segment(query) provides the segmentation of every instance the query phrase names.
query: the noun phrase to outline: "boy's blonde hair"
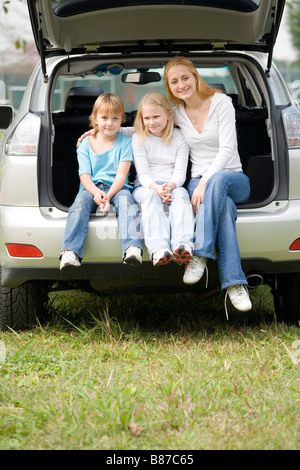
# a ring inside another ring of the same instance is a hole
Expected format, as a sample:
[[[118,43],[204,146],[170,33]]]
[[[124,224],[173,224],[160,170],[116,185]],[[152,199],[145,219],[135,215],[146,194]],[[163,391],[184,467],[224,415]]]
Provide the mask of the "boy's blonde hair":
[[[97,124],[96,119],[98,112],[106,112],[113,115],[122,116],[122,122],[126,121],[124,106],[122,100],[117,96],[113,94],[109,93],[102,93],[96,100],[93,106],[92,112],[89,118],[90,120],[90,126],[93,128],[97,128]]]
[[[171,113],[171,117],[168,121],[163,131],[162,138],[164,143],[169,144],[173,136],[174,123],[171,105],[168,100],[163,94],[150,92],[144,96],[139,105],[134,125],[136,132],[139,137],[141,144],[149,134],[149,133],[144,124],[143,119],[143,106],[150,105],[161,106],[163,110],[167,113]]]
[[[179,98],[174,96],[169,86],[168,75],[169,70],[174,66],[179,66],[177,65],[185,66],[194,77],[195,79],[197,92],[202,99],[206,99],[212,96],[217,92],[222,93],[222,91],[215,89],[211,87],[201,78],[192,61],[184,57],[180,56],[177,56],[172,59],[166,64],[164,72],[165,86],[168,97],[175,105],[182,104],[185,102]]]

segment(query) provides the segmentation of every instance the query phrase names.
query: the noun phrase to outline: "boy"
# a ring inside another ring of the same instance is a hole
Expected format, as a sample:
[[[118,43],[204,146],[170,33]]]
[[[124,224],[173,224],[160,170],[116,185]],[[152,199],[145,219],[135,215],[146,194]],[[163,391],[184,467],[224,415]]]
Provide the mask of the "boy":
[[[133,158],[130,138],[120,132],[120,127],[125,115],[123,103],[116,95],[106,93],[99,96],[94,104],[90,120],[92,127],[98,131],[94,136],[89,136],[83,140],[77,150],[77,154],[79,166],[80,189],[72,206],[70,207],[60,256],[60,270],[70,266],[80,266],[83,255],[83,250],[90,214],[98,205],[101,212],[107,213],[111,203],[115,207],[118,217],[118,224],[121,241],[122,257],[124,263],[134,266],[140,265],[142,261],[142,242],[140,234],[137,230],[140,226],[138,210],[129,210],[135,203],[128,186],[128,174]],[[120,201],[125,202],[127,211],[119,211]],[[128,233],[131,226],[136,228],[134,233]]]

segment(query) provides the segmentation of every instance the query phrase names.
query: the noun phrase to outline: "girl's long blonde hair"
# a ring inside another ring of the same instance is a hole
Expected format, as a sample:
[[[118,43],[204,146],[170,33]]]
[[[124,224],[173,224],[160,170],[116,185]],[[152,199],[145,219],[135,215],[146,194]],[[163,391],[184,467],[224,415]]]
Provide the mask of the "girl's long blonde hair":
[[[103,93],[97,98],[93,106],[92,112],[89,118],[90,122],[90,125],[93,129],[98,127],[96,120],[98,112],[100,111],[105,113],[106,112],[113,115],[122,116],[122,122],[126,121],[124,106],[122,100],[117,96],[113,94],[109,93]]]
[[[177,56],[172,59],[166,64],[164,72],[165,86],[167,94],[170,100],[176,105],[180,104],[184,104],[183,100],[174,96],[169,86],[168,75],[169,71],[172,67],[180,65],[186,67],[195,79],[196,85],[196,89],[201,99],[206,99],[212,96],[217,92],[222,93],[222,91],[215,89],[211,87],[201,78],[192,61],[184,57],[180,56]]]
[[[149,133],[144,124],[143,119],[143,107],[146,105],[150,105],[161,106],[163,110],[167,113],[172,113],[172,109],[170,104],[167,98],[163,94],[159,93],[150,92],[143,97],[140,103],[135,120],[134,125],[136,132],[139,137],[141,144],[149,134]],[[166,125],[163,131],[162,137],[163,143],[168,144],[172,140],[173,134],[174,125],[173,114],[171,114],[171,118],[168,120]]]

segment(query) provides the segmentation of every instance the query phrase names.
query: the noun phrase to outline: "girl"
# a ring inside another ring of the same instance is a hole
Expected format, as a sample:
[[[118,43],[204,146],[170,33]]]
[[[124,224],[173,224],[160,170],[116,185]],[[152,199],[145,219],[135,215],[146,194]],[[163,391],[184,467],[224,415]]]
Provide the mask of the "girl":
[[[148,93],[140,103],[135,122],[135,133],[132,138],[132,144],[137,177],[133,194],[135,201],[141,205],[142,211],[142,223],[145,243],[154,266],[166,264],[174,259],[177,263],[187,264],[191,260],[193,247],[194,216],[187,191],[181,186],[185,183],[189,149],[179,129],[174,129],[172,110],[166,97],[159,93]],[[167,208],[170,216],[167,217],[166,210]]]
[[[91,211],[99,206],[100,210],[107,213],[111,204],[115,207],[118,217],[119,232],[121,240],[122,256],[124,263],[135,266],[142,263],[142,241],[138,228],[140,224],[138,211],[132,209],[135,205],[133,198],[128,185],[128,173],[133,160],[131,144],[131,139],[120,132],[120,127],[125,115],[122,101],[115,95],[107,93],[99,96],[95,102],[90,119],[92,127],[97,130],[96,134],[86,137],[80,144],[77,151],[80,180],[80,190],[69,211],[60,258],[60,270],[70,266],[80,266],[83,255],[83,249]],[[121,205],[124,210],[119,210]]]
[[[191,178],[188,187],[192,205],[197,215],[195,233],[195,249],[192,261],[186,268],[183,280],[187,284],[192,284],[200,280],[205,269],[208,258],[215,259],[214,250],[216,248],[221,286],[229,296],[232,303],[238,310],[246,311],[252,308],[248,292],[245,287],[247,281],[241,267],[241,262],[235,227],[236,213],[236,205],[246,202],[250,193],[250,186],[248,177],[243,173],[237,146],[237,140],[235,124],[235,112],[230,98],[207,85],[202,79],[191,61],[183,57],[175,57],[166,64],[165,71],[165,85],[168,96],[176,106],[173,111],[175,123],[180,129],[190,147],[191,169]]]

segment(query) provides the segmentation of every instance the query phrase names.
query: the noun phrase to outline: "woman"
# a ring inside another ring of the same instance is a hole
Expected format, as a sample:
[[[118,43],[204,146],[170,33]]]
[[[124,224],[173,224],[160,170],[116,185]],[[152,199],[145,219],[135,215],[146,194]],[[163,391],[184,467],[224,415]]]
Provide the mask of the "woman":
[[[208,86],[199,75],[193,64],[189,59],[182,57],[175,57],[166,64],[164,75],[166,89],[169,99],[176,105],[173,110],[175,123],[180,129],[190,148],[191,170],[191,179],[188,185],[188,190],[196,217],[194,255],[191,262],[186,266],[183,281],[187,284],[193,284],[200,280],[204,272],[208,258],[215,259],[214,250],[216,250],[221,288],[226,291],[233,305],[240,311],[249,311],[252,307],[246,287],[247,281],[241,267],[240,254],[236,234],[236,204],[245,203],[249,197],[250,187],[248,177],[243,173],[237,146],[237,139],[235,125],[235,111],[230,98],[218,91]]]

